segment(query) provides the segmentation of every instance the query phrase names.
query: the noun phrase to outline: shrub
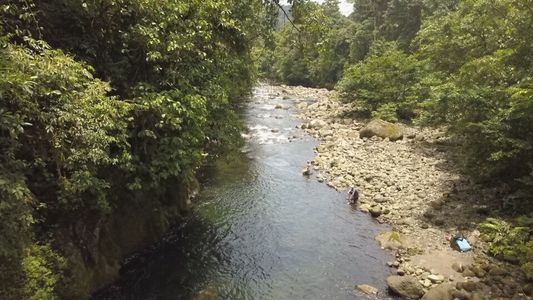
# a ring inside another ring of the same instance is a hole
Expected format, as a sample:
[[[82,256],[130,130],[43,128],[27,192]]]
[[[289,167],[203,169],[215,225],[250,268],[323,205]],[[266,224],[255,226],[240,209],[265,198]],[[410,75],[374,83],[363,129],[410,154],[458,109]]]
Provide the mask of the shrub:
[[[369,113],[373,112],[377,115],[381,115],[390,120],[393,120],[397,118],[409,120],[415,116],[415,110],[419,101],[424,100],[419,98],[420,92],[420,83],[422,71],[421,64],[416,58],[400,51],[393,51],[382,56],[371,56],[366,60],[349,68],[345,73],[342,79],[336,87],[345,101],[359,101],[362,105]]]
[[[482,238],[489,243],[489,253],[494,256],[512,263],[519,264],[529,279],[533,279],[533,242],[531,238],[533,218],[527,217],[516,218],[515,225],[500,219],[489,218],[484,222],[479,225],[480,230],[482,233]]]

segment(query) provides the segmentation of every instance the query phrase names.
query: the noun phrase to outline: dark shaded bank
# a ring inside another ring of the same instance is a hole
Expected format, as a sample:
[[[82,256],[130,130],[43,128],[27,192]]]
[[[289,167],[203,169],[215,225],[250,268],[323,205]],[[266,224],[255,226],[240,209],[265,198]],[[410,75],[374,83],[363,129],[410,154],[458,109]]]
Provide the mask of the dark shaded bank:
[[[67,272],[68,278],[72,278],[72,282],[66,282],[70,290],[83,294],[99,289],[113,281],[118,277],[123,260],[137,251],[155,243],[167,232],[171,226],[182,220],[187,210],[187,204],[191,188],[187,188],[185,184],[176,183],[175,187],[173,187],[161,197],[165,197],[163,201],[141,201],[133,199],[118,208],[115,213],[106,218],[85,218],[79,220],[71,227],[58,233],[57,241],[62,244],[66,258],[70,263],[70,267]],[[156,195],[145,195],[145,199],[151,197],[155,199]]]
[[[362,297],[353,288],[355,284],[369,284],[379,288],[381,297],[387,297],[385,279],[389,273],[385,263],[390,256],[378,247],[374,237],[383,227],[369,217],[347,205],[342,194],[313,179],[301,175],[302,166],[313,157],[316,141],[295,127],[300,122],[295,116],[294,102],[314,99],[284,99],[270,86],[261,86],[255,91],[253,100],[245,112],[249,129],[249,141],[241,153],[226,161],[219,161],[209,176],[191,209],[191,215],[183,225],[175,229],[158,244],[128,261],[121,271],[121,278],[113,285],[95,294],[92,299],[294,299],[309,297],[320,299],[358,299]]]

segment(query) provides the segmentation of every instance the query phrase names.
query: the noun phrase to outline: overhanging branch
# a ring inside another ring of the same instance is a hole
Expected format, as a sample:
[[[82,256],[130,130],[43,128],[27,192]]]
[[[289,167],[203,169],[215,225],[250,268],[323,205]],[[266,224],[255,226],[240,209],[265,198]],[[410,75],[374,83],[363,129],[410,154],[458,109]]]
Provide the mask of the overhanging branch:
[[[273,0],[269,0],[270,2],[275,4],[283,13],[289,21],[292,26],[299,32],[300,32],[299,28],[297,28],[295,24],[293,22],[290,17],[285,10],[282,5],[278,2]]]

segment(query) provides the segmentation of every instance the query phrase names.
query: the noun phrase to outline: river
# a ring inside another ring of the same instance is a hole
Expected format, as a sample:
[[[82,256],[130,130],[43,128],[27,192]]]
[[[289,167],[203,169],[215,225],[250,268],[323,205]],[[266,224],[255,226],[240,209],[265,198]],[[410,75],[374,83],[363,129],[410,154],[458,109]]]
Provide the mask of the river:
[[[386,228],[347,204],[342,194],[311,177],[302,176],[301,170],[314,155],[313,149],[318,142],[296,127],[300,121],[296,116],[295,102],[308,99],[284,98],[271,86],[263,85],[256,88],[250,102],[246,105],[245,114],[250,131],[246,149],[234,159],[218,162],[194,202],[191,214],[187,222],[169,234],[159,246],[125,266],[119,281],[97,297],[103,299],[357,299],[364,297],[353,289],[355,284],[369,284],[380,289],[381,295],[385,295],[385,278],[391,273],[384,262],[392,259],[388,253],[380,249],[374,239],[375,234]],[[282,103],[284,108],[276,108],[277,103]]]

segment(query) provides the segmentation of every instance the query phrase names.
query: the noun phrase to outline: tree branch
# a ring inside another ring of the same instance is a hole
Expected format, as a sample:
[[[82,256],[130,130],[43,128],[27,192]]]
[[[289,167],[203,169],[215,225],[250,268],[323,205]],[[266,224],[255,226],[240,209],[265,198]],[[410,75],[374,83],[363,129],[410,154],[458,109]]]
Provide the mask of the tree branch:
[[[282,5],[278,2],[273,0],[269,0],[270,2],[275,4],[283,13],[287,18],[292,26],[299,32],[300,32],[300,29],[295,26],[295,25],[287,13],[284,9]]]

